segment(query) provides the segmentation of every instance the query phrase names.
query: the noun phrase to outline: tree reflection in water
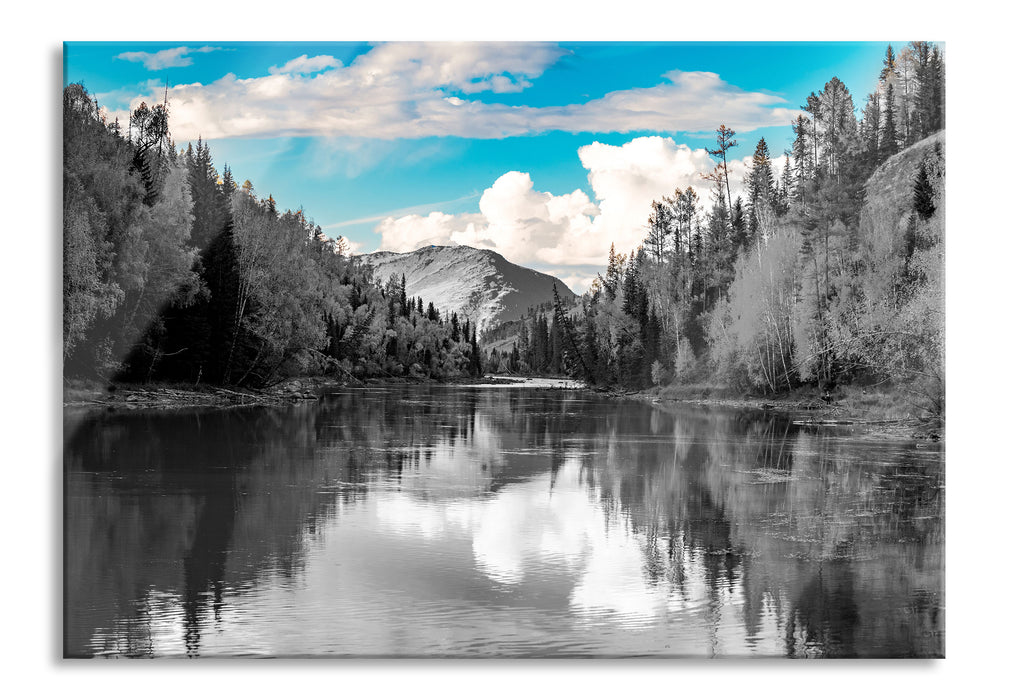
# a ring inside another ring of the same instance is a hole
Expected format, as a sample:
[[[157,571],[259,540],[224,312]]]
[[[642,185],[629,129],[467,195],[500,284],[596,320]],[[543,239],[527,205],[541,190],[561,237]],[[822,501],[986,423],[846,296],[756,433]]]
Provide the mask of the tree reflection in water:
[[[65,650],[68,655],[390,654],[421,655],[625,655],[942,656],[944,648],[943,456],[900,443],[873,443],[848,431],[799,429],[783,417],[681,406],[670,408],[613,402],[580,392],[432,387],[396,387],[331,393],[318,402],[280,408],[67,414],[65,435]]]

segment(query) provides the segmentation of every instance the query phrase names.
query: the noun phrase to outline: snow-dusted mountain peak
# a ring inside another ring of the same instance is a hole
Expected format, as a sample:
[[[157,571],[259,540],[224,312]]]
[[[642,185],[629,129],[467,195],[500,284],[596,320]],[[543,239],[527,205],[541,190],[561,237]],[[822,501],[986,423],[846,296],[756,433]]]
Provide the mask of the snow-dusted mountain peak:
[[[359,256],[374,268],[376,279],[384,282],[393,276],[405,275],[406,292],[409,297],[421,296],[424,304],[431,303],[442,312],[458,314],[460,318],[474,320],[481,331],[505,321],[518,319],[530,306],[552,302],[553,285],[563,298],[573,298],[573,294],[563,282],[552,276],[511,263],[496,251],[461,246],[429,246],[407,253],[381,251]]]

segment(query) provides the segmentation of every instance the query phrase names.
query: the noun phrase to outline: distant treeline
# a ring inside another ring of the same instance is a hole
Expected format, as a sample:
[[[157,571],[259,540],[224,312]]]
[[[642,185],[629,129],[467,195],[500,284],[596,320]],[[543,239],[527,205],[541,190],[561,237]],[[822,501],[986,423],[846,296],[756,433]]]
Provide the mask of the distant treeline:
[[[941,50],[928,42],[912,42],[897,54],[888,47],[876,89],[867,97],[859,121],[849,89],[836,77],[808,97],[793,125],[794,140],[779,178],[775,176],[766,142],[760,138],[745,176],[745,192],[730,191],[727,165],[735,131],[722,125],[709,152],[717,166],[704,177],[712,183],[712,199],[704,209],[694,188],[679,189],[653,204],[643,245],[626,255],[611,249],[607,268],[573,310],[557,302],[549,323],[539,312],[522,321],[514,347],[492,358],[490,370],[537,371],[561,363],[566,372],[595,384],[636,388],[674,383],[731,386],[741,391],[778,392],[813,383],[828,391],[839,383],[899,382],[923,398],[922,405],[941,413],[944,393],[944,156],[940,132],[944,125],[945,68]]]
[[[537,376],[561,376],[571,373],[565,358],[565,339],[560,325],[556,323],[556,308],[571,309],[572,300],[562,300],[555,288],[553,302],[547,302],[530,307],[522,318],[504,322],[486,330],[481,338],[485,348],[493,344],[502,346],[500,351],[496,346],[486,355],[487,370],[497,373]]]
[[[247,179],[240,187],[227,167],[219,174],[203,141],[178,151],[170,138],[168,105],[142,105],[131,113],[128,125],[107,122],[95,100],[77,83],[64,88],[63,353],[65,376],[120,381],[164,381],[262,386],[296,374],[333,374],[341,377],[402,376],[443,378],[482,374],[475,324],[446,317],[419,298],[406,298],[404,279],[374,281],[371,268],[350,257],[344,239],[331,240],[299,210],[280,213],[271,195],[262,200]]]

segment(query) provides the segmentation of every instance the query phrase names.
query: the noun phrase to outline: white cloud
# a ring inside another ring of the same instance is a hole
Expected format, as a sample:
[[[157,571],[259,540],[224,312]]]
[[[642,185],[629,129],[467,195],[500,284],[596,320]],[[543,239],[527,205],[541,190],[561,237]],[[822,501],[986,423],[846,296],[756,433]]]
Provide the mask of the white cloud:
[[[332,56],[326,55],[320,55],[309,58],[306,53],[302,56],[292,59],[280,67],[274,66],[269,69],[269,74],[284,74],[288,73],[307,74],[319,72],[331,68],[338,68],[342,66],[342,62]]]
[[[601,214],[595,220],[592,241],[581,243],[584,259],[577,262],[605,264],[611,241],[621,251],[628,251],[638,246],[643,238],[652,201],[673,194],[677,188],[693,187],[701,196],[701,201],[706,202],[710,184],[702,178],[702,174],[711,171],[715,164],[704,149],[693,149],[676,143],[673,139],[655,136],[637,138],[620,146],[593,143],[578,149],[582,165],[588,170],[588,178],[598,201]]]
[[[383,220],[376,229],[382,236],[381,246],[383,250],[407,251],[427,245],[465,245],[496,250],[515,263],[547,262],[553,264],[574,264],[581,261],[571,258],[580,254],[578,238],[591,234],[592,217],[599,215],[599,209],[582,190],[559,196],[534,190],[530,174],[512,171],[503,175],[489,188],[484,191],[479,203],[480,213],[455,215],[433,212],[425,216],[416,214]]]
[[[380,45],[355,60],[352,66],[359,72],[363,86],[394,83],[406,77],[412,85],[419,88],[451,87],[467,93],[487,91],[496,92],[515,92],[529,86],[528,78],[535,78],[568,51],[551,44],[539,43],[460,43],[438,42],[426,43],[394,42]]]
[[[579,295],[588,289],[596,278],[596,271],[586,272],[578,269],[560,268],[553,268],[551,269],[541,269],[540,271],[555,277],[559,279],[567,285],[567,287]]]
[[[181,46],[163,50],[154,53],[144,52],[126,52],[119,54],[115,58],[132,62],[141,62],[149,70],[159,70],[172,67],[182,67],[192,65],[191,53],[205,53],[221,49],[217,47],[205,46],[193,49],[186,46]]]
[[[495,138],[560,130],[568,132],[688,131],[713,130],[724,121],[740,132],[763,126],[788,124],[797,111],[783,107],[784,99],[762,92],[748,92],[729,84],[713,73],[672,71],[663,76],[665,81],[653,87],[616,91],[585,103],[551,106],[516,106],[453,95],[520,92],[567,51],[551,44],[487,43],[390,43],[376,46],[345,67],[330,56],[298,57],[266,76],[242,79],[229,74],[210,84],[176,85],[169,90],[173,136],[180,141],[197,138],[294,136],[303,135],[381,139],[456,136],[470,138]],[[122,54],[130,60],[189,61],[184,54],[155,60],[160,54]],[[152,95],[134,97],[133,106]]]
[[[398,218],[389,217],[382,221],[376,229],[383,236],[380,249],[398,252],[410,251],[429,245],[456,245],[461,242],[455,238],[471,239],[475,231],[486,229],[487,219],[481,214],[451,215],[436,211],[424,216],[417,214],[412,214]]]
[[[363,223],[379,222],[389,218],[393,219],[412,214],[424,214],[437,208],[452,204],[458,204],[478,197],[480,193],[475,193],[449,200],[415,205],[394,210],[379,214],[323,225],[323,229],[330,230]]]
[[[355,241],[345,236],[337,236],[332,239],[342,238],[348,246],[347,251],[350,255],[356,255],[361,254],[364,250],[364,244],[358,241]]]
[[[599,492],[584,487],[582,462],[578,456],[567,456],[556,473],[505,486],[485,499],[420,500],[406,492],[385,496],[376,504],[376,519],[381,530],[400,538],[435,539],[450,531],[454,536],[471,538],[473,556],[477,569],[486,577],[503,585],[514,585],[549,570],[572,581],[567,604],[580,617],[604,617],[610,623],[634,625],[662,615],[669,609],[682,608],[683,597],[668,582],[648,583],[641,574],[645,566],[642,537],[623,519],[614,516],[601,507]],[[686,561],[687,586],[704,597],[703,569]],[[462,472],[463,483],[472,478]]]
[[[495,250],[513,262],[531,266],[559,277],[575,292],[584,292],[594,277],[585,266],[605,266],[611,242],[620,253],[635,249],[643,240],[652,201],[690,186],[698,192],[703,209],[710,206],[711,184],[701,176],[714,168],[715,162],[704,149],[692,149],[667,137],[638,137],[620,146],[595,143],[581,147],[578,152],[594,194],[594,200],[580,190],[561,195],[537,191],[529,173],[510,171],[485,190],[479,202],[479,212],[454,215],[437,212],[385,218],[375,229],[381,236],[380,249],[403,252],[429,245],[466,245]],[[744,192],[743,176],[753,157],[729,161],[731,191],[734,199]],[[780,176],[784,155],[771,161],[776,174]]]

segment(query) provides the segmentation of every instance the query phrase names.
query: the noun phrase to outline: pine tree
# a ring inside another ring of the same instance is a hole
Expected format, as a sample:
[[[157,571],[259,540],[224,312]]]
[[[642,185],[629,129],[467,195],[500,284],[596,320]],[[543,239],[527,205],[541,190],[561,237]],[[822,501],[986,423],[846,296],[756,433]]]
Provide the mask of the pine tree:
[[[780,216],[786,214],[794,197],[794,183],[789,155],[786,152],[785,162],[783,167],[781,179],[779,184],[778,195],[776,205],[776,213]]]
[[[728,177],[729,173],[727,166],[727,153],[729,149],[738,145],[738,141],[732,140],[736,132],[722,123],[716,131],[716,137],[717,149],[705,149],[709,155],[721,160],[721,167],[725,180],[728,209],[731,210],[732,206],[731,193],[729,189]]]
[[[696,237],[691,234],[695,229],[693,222],[697,214],[699,206],[699,197],[694,189],[689,186],[684,190],[676,189],[672,210],[674,247],[674,253],[678,258],[685,250],[688,260],[694,260],[696,253],[694,249]],[[719,209],[720,197],[716,202],[716,212],[712,215],[717,218],[715,231],[713,238],[724,237],[723,209]]]
[[[919,55],[915,68],[915,74],[917,85],[915,100],[917,135],[920,139],[943,128],[944,118],[944,68],[938,47],[925,42],[914,42],[922,45],[916,50]]]
[[[647,294],[641,283],[640,271],[641,249],[630,254],[627,271],[624,276],[622,309],[632,320],[632,326],[620,335],[618,349],[618,374],[621,380],[632,386],[638,386],[642,375],[643,347],[642,340],[643,326],[647,321]]]
[[[751,241],[757,236],[759,213],[762,208],[772,204],[772,197],[774,190],[774,181],[769,152],[765,139],[761,138],[756,146],[751,167],[746,177],[748,192],[749,218],[748,223],[748,235]]]
[[[238,189],[233,177],[232,172],[229,166],[226,163],[222,175],[221,191],[227,196],[229,196]],[[246,180],[247,184],[250,181]],[[250,184],[250,190],[251,188],[251,182]]]
[[[808,137],[811,145],[811,168],[808,175],[809,179],[813,180],[817,178],[819,173],[820,164],[818,148],[820,139],[819,130],[817,124],[820,117],[821,109],[818,96],[812,91],[801,108],[811,115],[810,126]]]
[[[514,344],[508,356],[508,371],[512,373],[517,373],[520,368],[520,353],[518,344]]]
[[[827,174],[833,176],[836,182],[840,182],[842,171],[847,165],[857,130],[852,99],[847,87],[835,75],[824,87],[817,97],[817,101],[823,126],[825,143],[824,156]]]
[[[468,367],[469,374],[473,377],[479,377],[483,376],[483,369],[480,349],[478,345],[476,324],[473,324],[472,330],[472,334],[469,340],[471,347],[470,357]]]
[[[648,219],[648,233],[644,244],[651,257],[658,262],[662,263],[666,255],[671,229],[671,220],[672,214],[667,206],[661,201],[652,201],[652,210]]]
[[[230,384],[234,357],[234,351],[239,339],[237,335],[240,330],[235,323],[238,301],[239,276],[238,269],[238,253],[234,238],[234,229],[229,215],[223,231],[210,244],[203,259],[207,277],[206,282],[210,295],[206,316],[210,331],[207,353],[203,363],[206,379],[212,383]]]
[[[622,310],[633,318],[637,318],[637,313],[641,288],[639,278],[639,269],[638,258],[635,251],[632,251],[629,258],[627,269],[624,275],[623,284],[623,297]]]
[[[732,232],[735,252],[747,244],[746,226],[746,222],[743,203],[741,198],[737,197],[732,216]]]
[[[793,123],[793,131],[795,135],[792,146],[792,152],[795,164],[797,196],[801,204],[805,203],[807,186],[812,174],[812,156],[808,141],[809,120],[804,116],[800,114]]]
[[[912,122],[912,141],[918,140],[929,134],[932,121],[933,106],[932,101],[934,95],[932,73],[931,69],[933,48],[929,42],[925,41],[910,42],[913,59],[914,79],[916,86],[913,103],[914,111]]]
[[[517,359],[526,364],[528,369],[531,349],[530,348],[531,342],[528,325],[526,318],[522,316],[519,321],[519,334],[515,349]]]
[[[880,138],[879,153],[879,161],[884,160],[895,154],[898,149],[895,116],[894,89],[892,84],[888,84],[886,95],[886,106],[883,112],[883,120],[882,133]]]
[[[550,350],[549,341],[549,331],[547,319],[545,313],[540,313],[537,318],[536,335],[535,333],[537,353],[535,359],[535,365],[538,371],[542,372],[547,370],[549,365]]]
[[[931,218],[935,212],[936,208],[934,202],[935,193],[928,177],[925,158],[920,163],[915,181],[913,191],[913,201],[914,209],[922,219],[927,220]]]
[[[936,48],[932,51],[931,80],[931,117],[929,127],[929,133],[933,133],[945,128],[945,67],[941,52]]]
[[[875,167],[879,162],[881,122],[881,113],[878,92],[873,92],[867,98],[866,106],[863,111],[862,130],[862,140],[866,153],[865,157],[870,169]]]
[[[563,337],[561,331],[561,327],[558,321],[558,311],[555,303],[553,318],[549,331],[549,352],[550,356],[549,365],[551,374],[560,374],[565,372]]]
[[[222,205],[222,198],[217,186],[218,175],[213,165],[208,145],[199,138],[195,151],[190,145],[187,151],[186,158],[191,196],[193,201],[193,214],[194,218],[191,236],[193,244],[201,251],[206,249],[221,232],[226,218]]]
[[[560,340],[561,354],[561,369],[570,376],[582,379],[590,384],[594,382],[594,374],[589,361],[595,354],[594,344],[589,337],[584,343],[579,343],[576,331],[554,284],[553,289],[554,323],[555,336]],[[581,348],[583,344],[590,353],[589,359],[583,354]]]
[[[409,317],[409,312],[406,293],[406,285],[405,274],[401,274],[399,282],[396,291],[399,297],[400,314],[404,317]],[[458,342],[458,337],[454,337],[453,340]],[[452,323],[456,323],[455,317]]]
[[[168,112],[167,105],[155,105],[151,108],[143,101],[131,114],[130,142],[133,147],[133,156],[131,168],[139,174],[145,190],[144,202],[148,207],[154,204],[160,192],[167,165],[166,151],[173,150],[169,147],[170,139],[168,128]]]
[[[888,45],[884,60],[883,66],[879,78],[880,82],[885,84],[891,77],[895,77],[897,73],[896,58],[891,45]]]
[[[603,280],[603,288],[608,299],[612,301],[616,296],[621,283],[624,270],[625,260],[624,255],[615,253],[615,246],[611,243],[606,274]]]

